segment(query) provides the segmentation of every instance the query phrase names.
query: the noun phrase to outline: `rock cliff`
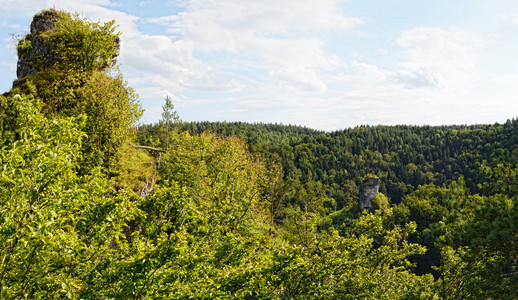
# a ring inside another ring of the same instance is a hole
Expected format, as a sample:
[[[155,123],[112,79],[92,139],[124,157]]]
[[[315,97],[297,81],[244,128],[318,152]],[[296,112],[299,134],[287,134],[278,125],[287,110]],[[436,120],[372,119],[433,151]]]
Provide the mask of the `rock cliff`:
[[[18,43],[18,52],[17,75],[18,79],[36,73],[39,69],[57,62],[51,50],[46,41],[40,34],[43,32],[53,30],[56,28],[56,20],[61,17],[58,12],[53,10],[49,10],[35,15],[30,27],[30,33],[25,36],[25,39]]]
[[[30,33],[26,35],[24,39],[19,42],[17,46],[18,52],[17,75],[18,79],[34,74],[47,68],[60,61],[55,54],[52,48],[50,47],[47,39],[43,33],[54,30],[57,28],[56,22],[64,17],[57,11],[52,9],[43,11],[35,15],[31,23],[30,29]],[[100,70],[105,72],[115,65],[120,49],[120,41],[118,37],[114,40],[115,54],[110,62]]]
[[[361,211],[374,207],[373,202],[372,202],[376,197],[379,193],[380,179],[374,176],[367,175],[362,182],[360,188],[359,207]]]

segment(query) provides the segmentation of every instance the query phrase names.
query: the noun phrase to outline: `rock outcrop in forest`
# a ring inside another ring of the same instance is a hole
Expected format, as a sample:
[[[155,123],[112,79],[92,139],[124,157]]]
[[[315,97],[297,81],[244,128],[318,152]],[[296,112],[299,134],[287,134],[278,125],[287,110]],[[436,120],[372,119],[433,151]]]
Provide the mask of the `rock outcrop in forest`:
[[[62,63],[65,58],[62,54],[55,51],[56,49],[48,37],[50,33],[57,29],[57,20],[63,20],[63,14],[56,10],[47,10],[35,15],[30,26],[30,33],[25,36],[25,38],[18,43],[18,47],[17,78],[20,79],[51,67],[58,63]],[[114,36],[113,41],[113,51],[110,51],[111,56],[103,65],[99,66],[99,71],[105,72],[111,69],[116,63],[120,50],[120,41],[118,36]],[[13,83],[16,87],[17,80]],[[81,43],[84,41],[77,41]]]
[[[134,127],[142,113],[138,96],[122,79],[122,75],[103,72],[115,62],[119,33],[115,32],[114,22],[94,23],[65,12],[52,10],[35,15],[30,34],[18,44],[20,63],[17,82],[10,92],[0,96],[0,293],[2,299],[431,299],[515,299],[518,288],[518,162],[518,121],[492,126],[423,128],[399,126],[362,127],[341,132],[325,133],[302,128],[266,124],[218,123],[228,134],[207,131],[195,124],[177,122],[171,101],[166,98],[162,122]],[[467,188],[473,186],[484,193],[474,194]],[[363,187],[358,206],[358,186]]]
[[[361,211],[372,208],[376,205],[373,205],[373,200],[378,196],[380,183],[380,179],[372,175],[367,175],[362,181],[360,188],[359,203],[360,212]]]

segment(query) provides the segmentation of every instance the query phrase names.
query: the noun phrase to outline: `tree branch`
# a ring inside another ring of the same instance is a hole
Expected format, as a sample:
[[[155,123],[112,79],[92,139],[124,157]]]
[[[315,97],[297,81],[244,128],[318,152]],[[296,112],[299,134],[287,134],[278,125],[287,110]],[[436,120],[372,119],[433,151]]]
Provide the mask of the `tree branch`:
[[[146,146],[136,145],[135,145],[131,145],[132,147],[140,149],[144,149],[152,151],[160,152],[165,153],[166,151],[162,149]]]

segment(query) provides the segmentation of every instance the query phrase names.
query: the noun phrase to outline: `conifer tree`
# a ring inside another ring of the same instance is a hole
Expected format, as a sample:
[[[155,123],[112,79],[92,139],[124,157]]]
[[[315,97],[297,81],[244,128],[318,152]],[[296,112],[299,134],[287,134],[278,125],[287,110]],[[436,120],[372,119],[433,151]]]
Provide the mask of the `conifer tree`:
[[[180,118],[175,110],[173,105],[172,100],[169,96],[166,96],[165,103],[162,107],[162,115],[161,113],[162,118],[160,121],[160,133],[163,143],[165,143],[165,148],[167,149],[169,148],[170,136],[171,129],[180,122],[181,122]]]

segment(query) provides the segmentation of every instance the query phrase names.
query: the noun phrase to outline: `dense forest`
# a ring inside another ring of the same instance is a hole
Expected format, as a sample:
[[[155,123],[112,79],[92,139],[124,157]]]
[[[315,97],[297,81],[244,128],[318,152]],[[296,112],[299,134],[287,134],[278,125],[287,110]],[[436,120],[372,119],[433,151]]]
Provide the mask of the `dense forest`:
[[[34,16],[30,33],[18,42],[18,76],[11,91],[0,96],[0,135],[2,168],[0,172],[0,297],[4,299],[230,299],[515,299],[518,288],[518,121],[514,119],[502,124],[462,126],[362,126],[331,133],[292,125],[213,122],[182,122],[174,109],[173,99],[166,97],[160,123],[136,125],[142,113],[139,98],[114,68],[120,41],[115,22],[95,23],[63,11],[47,10]],[[359,206],[360,193],[372,178],[380,185],[369,209]]]

